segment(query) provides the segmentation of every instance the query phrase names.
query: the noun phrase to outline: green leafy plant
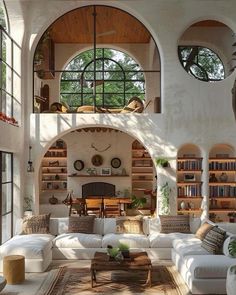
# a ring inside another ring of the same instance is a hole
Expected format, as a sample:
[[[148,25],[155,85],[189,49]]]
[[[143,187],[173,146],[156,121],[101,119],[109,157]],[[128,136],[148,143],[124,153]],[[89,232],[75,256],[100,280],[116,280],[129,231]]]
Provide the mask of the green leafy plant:
[[[169,167],[169,163],[168,159],[160,157],[158,158],[156,158],[156,162],[157,166],[162,167]]]
[[[161,202],[161,210],[162,214],[167,215],[170,213],[169,203],[169,199],[171,191],[171,187],[170,189],[169,185],[167,181],[165,184],[161,186],[160,191],[162,197]]]
[[[229,244],[228,248],[229,250],[229,252],[232,257],[236,257],[236,240],[232,240]]]
[[[128,247],[130,246],[124,243],[119,243],[118,247],[120,251],[125,251],[129,250],[130,247]]]
[[[116,247],[117,248],[112,248],[114,247],[110,248],[107,248],[107,251],[110,257],[115,258],[118,254],[120,251],[120,249]]]
[[[141,208],[145,205],[147,201],[145,197],[140,197],[140,198],[133,195],[131,198],[132,201],[130,205],[129,204],[129,208],[134,209],[134,208],[138,208],[142,207]]]

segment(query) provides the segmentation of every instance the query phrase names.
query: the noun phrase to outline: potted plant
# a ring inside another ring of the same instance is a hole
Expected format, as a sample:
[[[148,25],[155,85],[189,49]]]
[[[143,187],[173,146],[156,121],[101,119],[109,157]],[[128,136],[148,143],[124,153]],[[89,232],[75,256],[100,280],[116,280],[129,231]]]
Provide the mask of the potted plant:
[[[168,159],[162,157],[158,157],[157,159],[156,157],[156,162],[157,166],[164,168],[166,168],[170,166]]]
[[[25,197],[24,200],[24,215],[27,216],[32,215],[32,202],[33,204],[32,196],[28,197]]]
[[[129,254],[129,247],[130,249],[129,245],[128,245],[124,243],[119,243],[118,247],[122,254],[124,258],[128,258],[130,257]]]
[[[228,248],[230,255],[235,258],[236,256],[236,240],[231,240],[233,241],[230,241]]]
[[[169,199],[171,191],[171,187],[170,189],[169,185],[167,181],[165,184],[161,186],[160,191],[162,197],[161,200],[161,213],[165,215],[168,215],[170,212],[169,203]]]

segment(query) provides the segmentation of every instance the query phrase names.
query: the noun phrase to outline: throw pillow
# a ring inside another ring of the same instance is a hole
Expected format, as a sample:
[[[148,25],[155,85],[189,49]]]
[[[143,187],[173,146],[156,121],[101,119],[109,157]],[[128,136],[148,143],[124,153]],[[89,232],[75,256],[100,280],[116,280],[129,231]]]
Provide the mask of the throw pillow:
[[[45,234],[49,233],[50,215],[52,214],[41,214],[43,215],[38,215],[28,216],[23,218],[22,227],[22,234]]]
[[[208,232],[214,227],[214,225],[207,223],[209,222],[204,222],[197,231],[195,235],[195,237],[201,239],[199,240],[203,240]]]
[[[190,233],[189,215],[178,215],[174,216],[166,215],[160,215],[159,218],[160,218],[161,228],[160,232],[163,233],[171,233],[175,232],[186,233]]]
[[[116,220],[116,233],[122,234],[121,233],[140,234],[144,234],[143,229],[143,222],[142,217],[118,217]]]
[[[93,233],[94,223],[95,216],[70,216],[69,219],[68,233],[82,233],[91,234]]]
[[[226,232],[216,226],[214,226],[206,235],[202,242],[201,246],[210,253],[213,254],[221,254],[224,241],[226,237]]]
[[[236,250],[235,252],[231,250],[230,252],[230,248],[232,248],[232,244],[231,244],[233,241],[233,244],[236,243],[236,236],[232,236],[234,235],[227,237],[224,242],[223,247],[223,254],[226,256],[236,258]]]

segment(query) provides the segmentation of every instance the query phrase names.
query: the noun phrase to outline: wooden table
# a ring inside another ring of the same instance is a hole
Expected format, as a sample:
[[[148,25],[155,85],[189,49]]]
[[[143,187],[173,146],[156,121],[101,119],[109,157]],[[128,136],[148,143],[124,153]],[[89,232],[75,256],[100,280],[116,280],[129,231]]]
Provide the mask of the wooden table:
[[[125,259],[121,261],[111,260],[107,254],[105,253],[99,252],[95,252],[94,258],[92,259],[91,264],[91,283],[92,289],[94,286],[94,282],[96,283],[97,282],[96,277],[96,272],[99,271],[106,271],[121,270],[128,271],[132,270],[132,272],[135,271],[147,271],[147,279],[145,285],[149,285],[151,288],[151,278],[152,266],[151,261],[146,252],[144,252],[130,253],[130,258]]]

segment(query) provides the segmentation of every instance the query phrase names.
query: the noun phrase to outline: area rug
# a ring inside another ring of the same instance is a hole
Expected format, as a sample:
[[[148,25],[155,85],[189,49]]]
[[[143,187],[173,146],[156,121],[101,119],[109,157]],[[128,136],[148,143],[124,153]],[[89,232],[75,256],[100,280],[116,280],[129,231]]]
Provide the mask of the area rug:
[[[49,274],[36,294],[37,295],[69,295],[79,294],[83,295],[94,294],[102,294],[106,295],[115,294],[133,294],[137,295],[141,294],[170,295],[184,295],[191,294],[179,274],[173,266],[154,266],[152,273],[152,286],[150,287],[144,286],[147,274],[143,271],[138,272],[118,271],[107,271],[97,272],[97,282],[94,288],[91,287],[91,276],[89,268],[74,268],[62,267],[58,269],[49,271]]]

